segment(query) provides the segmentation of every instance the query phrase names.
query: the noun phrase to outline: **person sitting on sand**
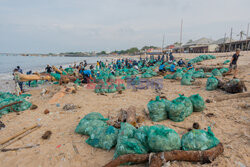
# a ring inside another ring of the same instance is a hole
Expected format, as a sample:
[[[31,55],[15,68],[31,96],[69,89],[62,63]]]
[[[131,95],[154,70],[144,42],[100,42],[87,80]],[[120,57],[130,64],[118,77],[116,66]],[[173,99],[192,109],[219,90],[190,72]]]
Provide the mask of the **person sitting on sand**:
[[[186,68],[189,70],[193,68],[193,65],[190,63],[189,62]]]
[[[238,71],[237,66],[237,62],[240,55],[240,49],[238,49],[240,48],[236,49],[236,53],[233,55],[229,65],[229,71],[226,73],[224,74],[228,74],[232,72],[233,71],[235,72],[233,73],[235,79]]]
[[[183,67],[185,64],[185,62],[181,59],[177,62],[180,67]]]
[[[161,72],[166,71],[164,63],[162,63],[159,67],[159,71]]]
[[[170,71],[173,72],[175,72],[177,68],[176,66],[177,64],[175,61],[170,67]]]

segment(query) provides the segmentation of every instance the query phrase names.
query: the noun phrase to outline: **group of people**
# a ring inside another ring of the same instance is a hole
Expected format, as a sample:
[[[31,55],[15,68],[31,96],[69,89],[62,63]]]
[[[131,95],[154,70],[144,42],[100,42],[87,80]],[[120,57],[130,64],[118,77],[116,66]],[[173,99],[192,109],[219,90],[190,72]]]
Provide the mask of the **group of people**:
[[[186,64],[183,60],[183,59],[178,60],[178,62],[176,62],[172,53],[170,53],[170,58],[167,62],[171,64],[169,71],[171,72],[175,72],[177,70],[177,66],[182,67],[186,67],[188,70],[193,68],[192,64],[190,63],[189,62],[186,66]],[[161,65],[159,67],[159,71],[161,72],[166,71],[166,66],[164,60]]]
[[[160,55],[156,58],[153,56],[148,57],[144,58],[140,57],[139,60],[128,58],[113,59],[109,62],[108,60],[104,61],[97,61],[96,65],[96,69],[100,69],[109,68],[111,73],[114,74],[116,70],[126,68],[133,68],[137,70],[139,69],[138,65],[140,62],[141,68],[146,67],[152,66],[156,63],[158,62],[162,62],[160,66],[159,67],[159,71],[164,72],[162,71],[166,71],[165,61],[171,64],[169,71],[171,72],[175,72],[177,70],[177,66],[181,67],[185,67],[189,70],[195,67],[190,63],[187,63],[187,65],[183,59],[180,59],[176,62],[172,53],[170,53],[168,57],[168,55],[164,55],[160,56]],[[92,63],[88,68],[88,64],[86,60],[83,61],[85,62],[80,62],[78,65],[74,64],[73,66],[69,66],[69,68],[73,68],[74,70],[74,75],[76,78],[80,78],[82,83],[87,83],[89,79],[91,79],[93,76],[94,65]],[[23,90],[23,82],[21,82],[18,74],[23,74],[23,70],[18,65],[14,70],[13,74],[15,82],[17,95],[24,91]],[[240,49],[237,49],[230,62],[228,74],[234,71],[234,78],[235,78],[238,70],[237,69],[237,62],[240,55]],[[50,65],[46,65],[45,71],[49,74],[53,73],[53,69]],[[25,74],[29,75],[32,74],[32,71],[29,71]],[[59,70],[64,71],[64,70],[62,66],[60,66]],[[57,71],[54,72],[58,73]]]
[[[229,70],[225,75],[229,74],[233,72],[233,75],[235,79],[238,72],[237,65],[238,58],[240,57],[240,49],[238,48],[235,53],[232,57],[230,61],[229,68]],[[170,72],[175,72],[177,68],[177,66],[181,67],[185,67],[186,66],[187,70],[189,70],[193,68],[194,68],[192,64],[190,63],[186,64],[181,58],[176,64],[176,61],[174,61],[174,58],[171,52],[170,56],[171,55],[170,61],[167,62],[171,63],[170,70]],[[159,71],[166,71],[166,67],[164,63],[164,60],[161,65],[159,67]],[[159,55],[158,58],[159,60]]]

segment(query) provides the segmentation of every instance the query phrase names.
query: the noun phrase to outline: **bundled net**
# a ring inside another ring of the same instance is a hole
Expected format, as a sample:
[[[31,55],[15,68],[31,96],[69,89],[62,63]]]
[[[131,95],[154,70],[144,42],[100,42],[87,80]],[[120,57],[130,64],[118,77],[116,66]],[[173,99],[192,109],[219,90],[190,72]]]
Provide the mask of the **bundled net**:
[[[208,131],[196,129],[194,129],[187,133],[182,136],[181,143],[182,149],[186,151],[193,150],[207,150],[212,148],[218,145],[220,142],[214,135],[210,127],[208,127]]]

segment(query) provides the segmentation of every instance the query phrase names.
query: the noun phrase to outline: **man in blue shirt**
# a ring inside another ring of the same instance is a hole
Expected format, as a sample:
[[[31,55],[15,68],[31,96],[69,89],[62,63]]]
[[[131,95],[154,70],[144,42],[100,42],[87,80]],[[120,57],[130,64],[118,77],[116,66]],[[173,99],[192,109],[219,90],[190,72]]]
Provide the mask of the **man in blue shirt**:
[[[170,71],[173,72],[177,71],[176,70],[176,62],[174,62],[170,67]]]
[[[185,64],[185,62],[181,59],[177,62],[180,67],[184,66]]]
[[[192,64],[190,63],[188,63],[187,68],[189,70],[193,68]]]
[[[165,67],[164,63],[162,63],[159,68],[160,73],[161,72],[165,71]]]

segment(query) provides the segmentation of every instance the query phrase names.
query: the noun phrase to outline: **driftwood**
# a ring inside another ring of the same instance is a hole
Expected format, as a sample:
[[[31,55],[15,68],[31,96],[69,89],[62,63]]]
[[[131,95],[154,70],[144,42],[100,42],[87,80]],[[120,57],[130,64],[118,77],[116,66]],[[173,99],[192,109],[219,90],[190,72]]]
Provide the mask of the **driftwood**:
[[[41,145],[39,144],[34,145],[29,146],[14,148],[4,149],[0,150],[3,152],[12,151],[17,151],[22,149],[33,148]]]
[[[215,147],[208,150],[200,151],[188,151],[178,150],[154,154],[151,158],[150,165],[150,167],[161,167],[164,161],[166,162],[169,161],[183,161],[194,162],[209,163],[213,161],[218,156],[223,153],[224,149],[222,144],[220,143]],[[148,162],[150,155],[151,154],[130,154],[126,155],[123,155],[103,166],[106,167],[115,167],[125,163],[131,162],[134,163],[143,163]]]
[[[234,99],[241,98],[250,97],[250,93],[240,93],[236,94],[232,94],[223,96],[219,96],[214,99],[216,102],[224,101],[225,100]]]
[[[52,66],[52,68],[54,71],[60,73],[58,74],[62,74],[62,71],[57,68],[54,66]]]
[[[136,127],[137,123],[136,114],[136,107],[134,106],[130,106],[127,111],[127,113],[126,122],[129,123],[135,127]]]
[[[22,103],[24,101],[20,101],[12,103],[11,103],[7,105],[0,107],[0,111],[1,110],[7,107],[17,104]]]
[[[24,82],[28,81],[39,80],[49,80],[56,81],[56,79],[50,75],[39,75],[35,74],[31,75],[19,74],[20,81]]]
[[[113,126],[117,128],[121,128],[120,127],[121,122],[125,122],[129,123],[134,126],[135,126],[136,128],[137,124],[136,109],[135,106],[130,106],[127,110],[121,109],[117,117],[118,118],[108,120],[107,123],[108,124]]]
[[[40,125],[34,125],[30,127],[25,129],[18,133],[0,142],[1,147],[2,146],[1,150],[10,144],[6,145],[5,144],[9,142],[10,142],[15,139],[17,138],[17,139],[16,141],[20,139],[29,134],[40,127]]]

